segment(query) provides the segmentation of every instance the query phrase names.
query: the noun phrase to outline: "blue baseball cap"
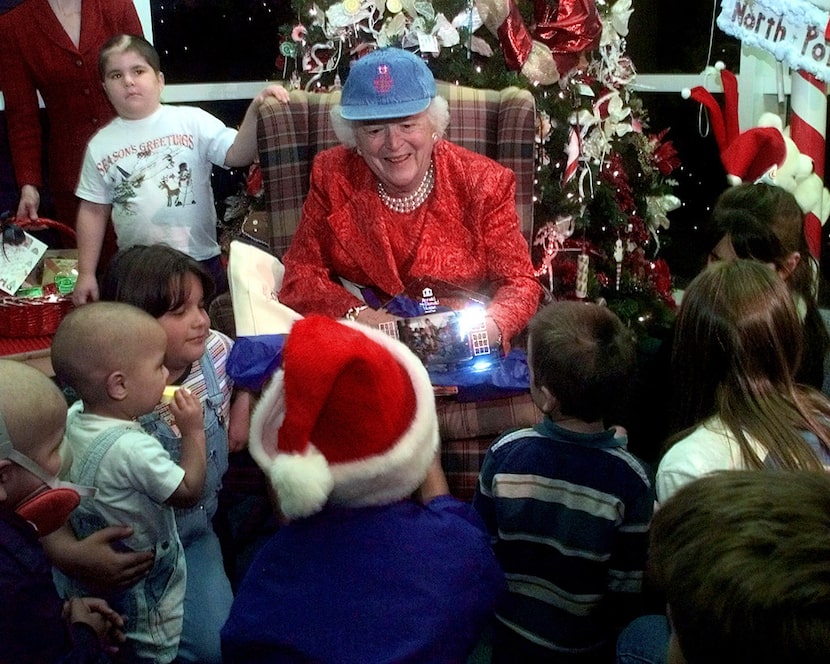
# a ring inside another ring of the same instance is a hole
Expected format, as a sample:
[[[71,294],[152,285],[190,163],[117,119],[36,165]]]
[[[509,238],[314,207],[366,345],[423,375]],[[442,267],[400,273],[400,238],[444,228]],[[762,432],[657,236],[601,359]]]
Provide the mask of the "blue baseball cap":
[[[405,117],[419,113],[425,110],[436,93],[435,79],[425,62],[415,54],[399,48],[384,48],[375,51],[352,63],[348,76],[342,90],[340,114],[346,120],[379,120]]]

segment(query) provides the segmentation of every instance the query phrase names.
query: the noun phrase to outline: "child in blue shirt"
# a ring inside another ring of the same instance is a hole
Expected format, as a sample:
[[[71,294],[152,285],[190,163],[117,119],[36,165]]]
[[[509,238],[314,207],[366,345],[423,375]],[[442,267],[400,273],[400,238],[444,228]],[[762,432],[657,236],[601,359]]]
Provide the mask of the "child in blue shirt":
[[[311,315],[294,323],[282,352],[282,365],[264,390],[251,419],[250,452],[272,484],[280,512],[287,521],[261,548],[240,586],[221,636],[225,663],[310,662],[352,664],[371,662],[465,662],[489,619],[504,582],[481,523],[472,507],[451,497],[437,456],[439,443],[434,393],[424,366],[406,346],[378,330],[352,322]]]

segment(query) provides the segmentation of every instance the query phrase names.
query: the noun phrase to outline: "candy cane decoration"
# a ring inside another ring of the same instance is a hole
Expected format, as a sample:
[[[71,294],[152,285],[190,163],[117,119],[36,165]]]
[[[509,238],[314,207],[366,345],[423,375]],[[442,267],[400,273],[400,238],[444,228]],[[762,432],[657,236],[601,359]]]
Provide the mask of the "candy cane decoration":
[[[589,257],[587,253],[581,253],[577,259],[577,268],[576,279],[575,296],[580,299],[584,299],[587,297],[588,289],[589,263]]]
[[[542,265],[533,272],[538,277],[548,274],[549,288],[553,292],[554,285],[553,262],[567,239],[574,233],[574,220],[572,216],[568,215],[558,217],[555,222],[548,222],[538,232],[534,241],[534,245],[541,246],[543,252]]]
[[[314,86],[321,78],[326,73],[336,69],[340,59],[342,50],[342,42],[338,42],[337,52],[330,57],[328,61],[324,63],[318,55],[318,51],[323,50],[327,50],[334,51],[334,46],[331,41],[320,44],[315,44],[307,54],[303,58],[303,70],[315,73],[305,85],[305,91],[312,91]],[[312,60],[314,64],[312,67]]]
[[[569,139],[566,148],[566,166],[563,175],[563,183],[569,182],[576,173],[578,166],[578,162],[581,152],[581,136],[579,130],[572,126],[569,131]]]
[[[791,104],[792,112],[790,122],[791,138],[802,153],[812,158],[815,173],[823,179],[826,143],[827,95],[827,84],[808,73],[801,70],[792,73],[791,86]],[[807,213],[805,220],[805,233],[810,251],[816,260],[820,259],[822,230],[820,220],[814,213]]]

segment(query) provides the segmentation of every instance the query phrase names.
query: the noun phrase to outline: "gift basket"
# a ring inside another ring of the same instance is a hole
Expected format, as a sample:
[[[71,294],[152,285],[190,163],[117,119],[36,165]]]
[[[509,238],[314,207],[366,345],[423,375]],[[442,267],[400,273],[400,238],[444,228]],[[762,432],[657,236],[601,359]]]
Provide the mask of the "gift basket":
[[[44,245],[24,231],[33,226],[33,222],[13,223],[4,222],[3,227],[1,262],[10,270],[28,266],[27,260],[32,260],[36,263],[14,294],[0,293],[0,337],[39,337],[53,334],[65,315],[73,306],[71,295],[77,275],[77,263],[76,250],[59,250],[39,251],[37,245]],[[40,218],[35,224],[55,229],[68,239],[75,240],[75,232],[71,227],[54,220]]]

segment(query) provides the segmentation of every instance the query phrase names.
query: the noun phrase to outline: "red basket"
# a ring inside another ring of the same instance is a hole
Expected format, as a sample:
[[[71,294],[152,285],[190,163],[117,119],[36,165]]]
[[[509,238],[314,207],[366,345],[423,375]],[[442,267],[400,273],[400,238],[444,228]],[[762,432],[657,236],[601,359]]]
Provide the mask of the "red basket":
[[[70,295],[51,295],[31,298],[8,296],[0,296],[0,337],[36,337],[54,334],[63,317],[74,307]],[[40,218],[36,224],[55,228],[74,241],[76,233],[72,228],[53,220]],[[30,222],[17,223],[24,228],[35,224]]]
[[[31,298],[23,298],[8,296],[0,299],[0,336],[11,337],[29,337],[44,336],[54,334],[63,317],[73,306],[71,296],[50,296]]]

